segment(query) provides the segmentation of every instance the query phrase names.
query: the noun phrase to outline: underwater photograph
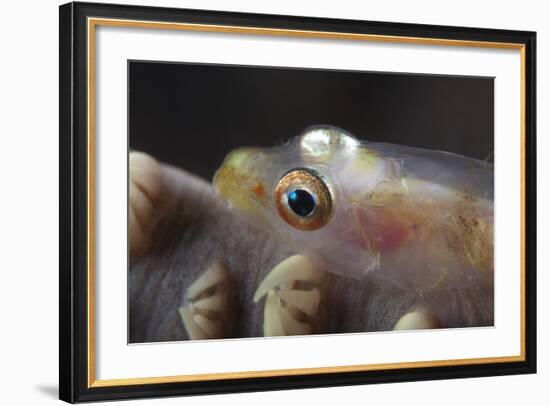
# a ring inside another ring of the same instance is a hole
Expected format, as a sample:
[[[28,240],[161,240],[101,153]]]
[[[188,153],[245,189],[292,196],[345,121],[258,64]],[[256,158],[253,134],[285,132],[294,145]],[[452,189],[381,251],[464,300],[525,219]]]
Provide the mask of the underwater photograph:
[[[139,343],[320,334],[372,333],[405,330],[487,327],[494,326],[494,77],[376,72],[129,60],[128,65],[128,343]]]

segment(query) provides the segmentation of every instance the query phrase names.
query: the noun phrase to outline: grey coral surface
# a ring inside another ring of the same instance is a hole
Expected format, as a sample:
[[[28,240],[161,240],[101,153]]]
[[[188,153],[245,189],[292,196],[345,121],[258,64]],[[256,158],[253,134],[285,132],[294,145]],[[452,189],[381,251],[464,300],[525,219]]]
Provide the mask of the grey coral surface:
[[[141,258],[131,259],[128,272],[129,308],[129,343],[137,343],[187,340],[188,336],[177,309],[186,303],[185,290],[216,260],[226,265],[230,277],[231,304],[224,313],[227,338],[262,337],[263,301],[253,303],[253,295],[261,281],[274,266],[290,255],[296,253],[282,247],[276,237],[253,227],[234,215],[215,195],[212,185],[180,169],[164,165],[166,189],[164,197],[173,201],[159,208],[163,213],[151,239],[152,243],[147,254]],[[461,290],[449,289],[422,293],[406,291],[372,277],[356,280],[327,272],[327,279],[314,332],[320,334],[386,331],[391,330],[400,317],[417,307],[428,308],[441,322],[441,326],[445,328],[487,326],[493,325],[493,294],[476,287]]]

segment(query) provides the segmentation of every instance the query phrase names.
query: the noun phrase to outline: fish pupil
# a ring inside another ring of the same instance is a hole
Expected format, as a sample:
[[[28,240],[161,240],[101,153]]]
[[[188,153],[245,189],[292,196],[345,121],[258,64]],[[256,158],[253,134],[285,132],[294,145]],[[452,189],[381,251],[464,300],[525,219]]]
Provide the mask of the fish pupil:
[[[291,209],[299,216],[303,217],[307,216],[312,213],[315,207],[315,200],[312,194],[305,190],[297,189],[288,194],[288,204]]]

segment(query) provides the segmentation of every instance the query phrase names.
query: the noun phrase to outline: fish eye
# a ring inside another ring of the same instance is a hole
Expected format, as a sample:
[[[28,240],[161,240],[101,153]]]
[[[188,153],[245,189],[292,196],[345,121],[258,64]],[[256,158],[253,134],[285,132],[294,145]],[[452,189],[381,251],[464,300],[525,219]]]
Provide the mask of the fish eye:
[[[278,212],[285,222],[297,229],[310,231],[319,229],[326,225],[332,215],[333,207],[333,201],[331,191],[324,179],[314,170],[309,168],[296,168],[283,175],[276,185],[274,195],[275,204]]]
[[[305,217],[312,213],[315,208],[315,199],[313,195],[306,190],[298,189],[293,191],[288,194],[288,205],[296,214],[301,217]]]

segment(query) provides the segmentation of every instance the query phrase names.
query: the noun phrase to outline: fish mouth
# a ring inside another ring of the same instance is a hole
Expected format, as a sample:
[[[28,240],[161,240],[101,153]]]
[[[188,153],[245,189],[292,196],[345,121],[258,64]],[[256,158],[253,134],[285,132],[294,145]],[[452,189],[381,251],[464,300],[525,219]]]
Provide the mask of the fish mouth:
[[[217,194],[227,205],[230,209],[251,222],[261,221],[263,223],[267,223],[266,213],[269,200],[268,198],[267,187],[258,172],[262,165],[256,165],[262,157],[262,151],[258,148],[244,147],[233,150],[227,155],[219,169],[216,172],[213,179],[213,184]]]

